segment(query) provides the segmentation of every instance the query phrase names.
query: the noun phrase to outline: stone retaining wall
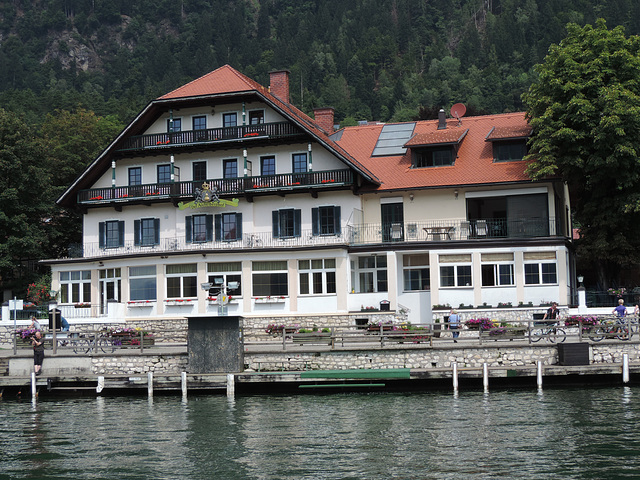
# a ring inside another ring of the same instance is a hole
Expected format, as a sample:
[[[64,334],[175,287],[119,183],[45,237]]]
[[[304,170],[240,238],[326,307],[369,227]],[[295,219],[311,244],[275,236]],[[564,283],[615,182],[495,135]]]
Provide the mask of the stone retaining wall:
[[[150,372],[160,374],[164,374],[179,373],[183,371],[188,371],[188,356],[185,354],[154,354],[156,355],[116,356],[118,357],[104,356],[96,356],[92,358],[91,366],[92,374],[98,375],[121,374],[146,374]]]

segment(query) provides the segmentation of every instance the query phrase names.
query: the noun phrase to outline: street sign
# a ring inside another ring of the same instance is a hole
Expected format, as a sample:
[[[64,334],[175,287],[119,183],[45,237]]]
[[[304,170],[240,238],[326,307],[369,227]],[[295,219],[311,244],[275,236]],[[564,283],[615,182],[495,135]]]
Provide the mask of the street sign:
[[[9,309],[12,310],[23,310],[23,301],[22,299],[20,300],[9,300]]]

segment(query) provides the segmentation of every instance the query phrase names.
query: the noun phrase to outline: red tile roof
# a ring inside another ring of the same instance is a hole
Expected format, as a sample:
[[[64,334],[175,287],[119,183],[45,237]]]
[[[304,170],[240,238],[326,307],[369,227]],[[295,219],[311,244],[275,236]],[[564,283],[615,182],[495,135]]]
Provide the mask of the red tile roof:
[[[455,144],[461,142],[468,130],[461,131],[446,128],[448,129],[443,129],[432,132],[422,133],[414,135],[409,141],[405,143],[405,146],[423,146],[432,145]]]
[[[260,94],[263,98],[279,109],[286,116],[292,117],[293,120],[297,120],[299,125],[312,133],[319,141],[345,159],[374,182],[378,184],[378,179],[363,165],[340,145],[329,138],[328,133],[319,126],[313,119],[293,105],[282,101],[277,97],[271,94],[268,89],[228,65],[225,65],[156,99],[158,100],[166,100],[188,98],[203,96],[255,91]]]
[[[257,90],[264,92],[268,91],[266,88],[228,65],[225,65],[215,70],[204,75],[158,98],[160,100],[181,98],[230,93]]]
[[[455,119],[447,119],[447,130],[437,130],[438,120],[417,121],[413,136],[407,145],[424,145],[425,139],[430,143],[458,139],[468,130],[466,134],[459,145],[458,155],[453,166],[422,168],[411,168],[411,148],[407,149],[406,155],[375,157],[371,155],[383,126],[382,124],[347,127],[342,130],[339,144],[380,179],[382,183],[378,190],[392,190],[500,183],[522,182],[531,180],[525,173],[527,162],[520,161],[510,162],[493,162],[492,142],[486,142],[486,137],[492,129],[499,132],[531,132],[523,112],[473,117],[462,117],[460,123]],[[516,135],[509,134],[508,138],[512,138]]]

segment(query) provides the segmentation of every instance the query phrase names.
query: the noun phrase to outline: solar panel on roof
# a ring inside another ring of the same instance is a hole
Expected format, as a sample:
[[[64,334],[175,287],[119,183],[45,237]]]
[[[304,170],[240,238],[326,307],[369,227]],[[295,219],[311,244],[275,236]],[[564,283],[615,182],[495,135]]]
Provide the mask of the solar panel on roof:
[[[415,126],[415,122],[409,123],[384,125],[379,135],[376,145],[373,150],[372,155],[375,156],[381,156],[404,155],[407,149],[402,146],[412,137]]]

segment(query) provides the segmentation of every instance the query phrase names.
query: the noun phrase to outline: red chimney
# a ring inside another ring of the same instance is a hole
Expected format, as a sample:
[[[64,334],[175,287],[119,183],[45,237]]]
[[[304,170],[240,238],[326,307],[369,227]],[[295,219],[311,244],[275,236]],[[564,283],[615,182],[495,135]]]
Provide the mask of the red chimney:
[[[334,131],[334,111],[335,111],[333,107],[326,107],[324,108],[318,108],[314,109],[314,114],[315,122],[328,134],[332,134]]]
[[[289,104],[289,80],[290,70],[281,70],[279,71],[273,71],[269,73],[270,77],[270,93],[277,97],[282,101]]]

